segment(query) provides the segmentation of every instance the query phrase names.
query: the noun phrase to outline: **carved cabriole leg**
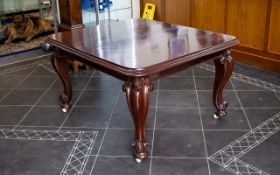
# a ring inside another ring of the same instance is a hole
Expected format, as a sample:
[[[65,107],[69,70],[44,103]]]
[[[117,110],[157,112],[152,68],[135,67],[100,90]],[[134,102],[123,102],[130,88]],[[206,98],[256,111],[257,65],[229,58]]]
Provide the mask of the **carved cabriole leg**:
[[[63,103],[61,104],[62,110],[63,112],[67,112],[71,106],[70,103],[70,102],[72,98],[72,88],[71,81],[69,73],[68,63],[68,59],[65,57],[60,56],[59,53],[58,49],[55,49],[51,59],[52,64],[59,76],[64,86],[64,91],[63,95],[60,96],[60,101]]]
[[[213,101],[214,105],[217,110],[214,114],[214,118],[218,118],[223,117],[227,114],[226,111],[227,105],[228,107],[228,102],[224,100],[223,95],[223,90],[228,81],[229,80],[233,70],[234,66],[234,61],[232,57],[230,55],[230,50],[224,50],[223,53],[221,57],[217,58],[214,60],[216,72],[215,75],[215,79],[213,95]]]
[[[126,94],[128,106],[135,125],[135,141],[133,144],[135,150],[134,154],[137,159],[136,160],[140,161],[148,156],[148,153],[146,149],[147,144],[145,139],[146,139],[145,135],[146,119],[149,106],[149,100],[150,94],[153,90],[153,85],[149,80],[147,77],[143,77],[139,78],[132,78],[127,81],[123,86],[123,89]]]

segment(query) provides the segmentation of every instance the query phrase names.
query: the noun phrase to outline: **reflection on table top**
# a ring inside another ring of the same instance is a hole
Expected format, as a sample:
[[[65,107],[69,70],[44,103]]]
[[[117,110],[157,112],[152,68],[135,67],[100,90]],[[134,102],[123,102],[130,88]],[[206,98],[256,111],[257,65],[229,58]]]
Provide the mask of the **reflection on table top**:
[[[131,69],[142,69],[159,64],[165,63],[177,59],[190,56],[190,57],[184,59],[191,59],[195,58],[195,55],[203,56],[203,54],[208,55],[215,52],[226,49],[237,44],[238,40],[231,36],[197,29],[154,21],[138,19],[132,19],[127,21],[111,22],[109,21],[98,26],[92,26],[84,28],[75,29],[70,32],[65,32],[52,35],[47,41],[53,45],[75,52],[75,54],[86,54],[115,65]]]

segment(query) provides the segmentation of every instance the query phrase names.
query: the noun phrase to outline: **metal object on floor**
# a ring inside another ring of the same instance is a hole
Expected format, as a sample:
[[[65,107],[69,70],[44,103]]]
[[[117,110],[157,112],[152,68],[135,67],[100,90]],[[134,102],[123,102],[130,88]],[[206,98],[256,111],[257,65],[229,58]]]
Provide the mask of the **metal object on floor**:
[[[53,50],[53,48],[50,44],[43,42],[45,43],[41,43],[40,46],[43,51],[48,52]]]

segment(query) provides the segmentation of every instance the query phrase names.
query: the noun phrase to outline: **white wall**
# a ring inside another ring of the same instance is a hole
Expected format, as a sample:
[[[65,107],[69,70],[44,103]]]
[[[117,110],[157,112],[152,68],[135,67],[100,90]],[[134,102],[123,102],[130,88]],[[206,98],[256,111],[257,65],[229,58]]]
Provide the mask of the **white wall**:
[[[111,19],[116,20],[124,20],[132,18],[140,18],[140,0],[112,0],[113,4],[111,7],[110,16]],[[95,22],[95,13],[83,10],[83,23],[90,23]],[[106,12],[104,13],[99,14],[100,20],[108,19],[109,17],[109,13]],[[132,4],[132,9],[128,7],[131,7],[131,2]],[[132,14],[133,12],[133,16]]]
[[[141,14],[140,13],[140,0],[132,0],[133,8],[133,18],[140,18]]]
[[[0,0],[1,2],[0,1],[1,6],[0,7],[0,11],[4,11],[4,12],[8,11],[6,12],[14,11],[19,8],[19,4],[18,1],[14,0]]]
[[[28,9],[34,9],[39,8],[38,0],[18,0],[22,3],[20,5],[21,7],[19,8]]]
[[[0,0],[0,11],[9,12],[11,12],[23,10],[28,10],[38,8],[38,0]]]

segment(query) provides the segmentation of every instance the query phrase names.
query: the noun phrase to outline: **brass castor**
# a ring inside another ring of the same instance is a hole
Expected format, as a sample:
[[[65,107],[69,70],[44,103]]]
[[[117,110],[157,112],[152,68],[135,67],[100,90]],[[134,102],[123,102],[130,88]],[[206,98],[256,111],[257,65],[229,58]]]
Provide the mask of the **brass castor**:
[[[213,115],[214,120],[215,119],[219,119],[220,118],[215,112]]]
[[[62,112],[67,113],[68,112],[68,108],[62,108]]]
[[[142,159],[137,158],[135,159],[137,163],[141,163],[142,161]]]
[[[61,105],[62,112],[67,113],[69,110],[71,106],[67,104],[63,104],[65,105]]]
[[[226,116],[227,114],[227,112],[225,111],[218,111],[213,114],[213,118],[218,119]]]

